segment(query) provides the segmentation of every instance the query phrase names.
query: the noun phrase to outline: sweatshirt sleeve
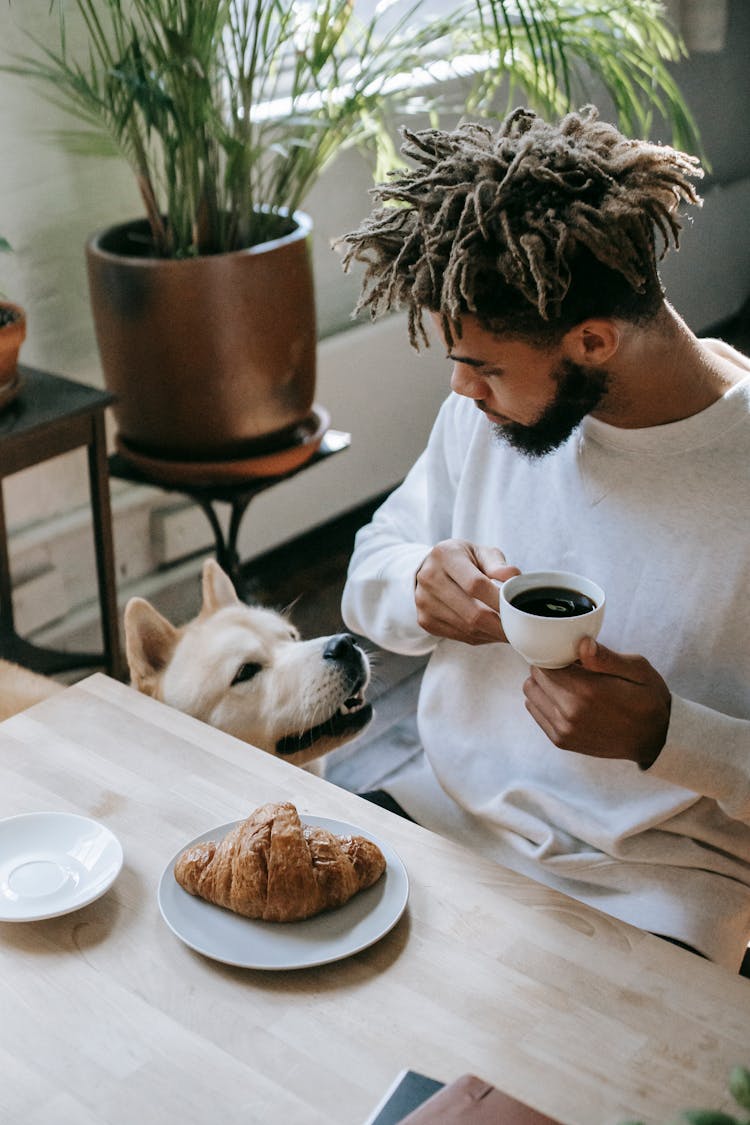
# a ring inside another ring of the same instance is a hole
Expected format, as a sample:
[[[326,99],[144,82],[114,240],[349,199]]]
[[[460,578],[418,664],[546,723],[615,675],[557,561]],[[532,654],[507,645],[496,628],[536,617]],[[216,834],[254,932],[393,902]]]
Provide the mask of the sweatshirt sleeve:
[[[750,824],[750,721],[723,714],[697,703],[673,695],[669,727],[665,746],[646,773],[715,800],[731,818]]]
[[[452,516],[455,494],[456,467],[451,465],[461,447],[454,430],[452,395],[443,405],[434,426],[427,447],[402,483],[375,513],[370,523],[357,534],[342,599],[342,615],[347,627],[371,640],[386,650],[416,656],[428,654],[436,647],[437,639],[419,626],[414,598],[416,572],[434,544],[452,535]]]

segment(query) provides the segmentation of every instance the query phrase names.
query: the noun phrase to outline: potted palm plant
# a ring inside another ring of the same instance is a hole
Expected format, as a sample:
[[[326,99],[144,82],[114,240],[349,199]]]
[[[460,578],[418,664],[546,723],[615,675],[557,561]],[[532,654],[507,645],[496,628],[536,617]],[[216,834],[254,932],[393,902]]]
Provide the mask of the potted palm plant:
[[[18,355],[26,334],[26,316],[23,308],[6,300],[0,292],[0,410],[4,410],[16,397],[20,388],[20,379],[17,368]],[[7,240],[0,235],[0,252],[8,252],[11,248]]]
[[[674,142],[693,146],[696,131],[668,67],[683,51],[655,0],[626,0],[605,7],[597,0],[459,0],[441,5],[413,0],[406,5],[382,0],[371,15],[360,17],[354,0],[161,0],[70,0],[58,0],[59,34],[54,47],[35,42],[33,52],[2,68],[35,80],[85,124],[88,151],[93,135],[129,162],[143,199],[143,217],[99,233],[86,246],[92,304],[105,381],[117,398],[115,411],[122,451],[163,461],[231,463],[296,441],[314,412],[316,329],[309,247],[311,222],[300,208],[323,170],[344,147],[358,146],[375,155],[378,177],[396,160],[388,123],[406,115],[486,111],[508,83],[538,109],[556,113],[587,100],[586,82],[607,92],[623,129],[645,132],[655,111],[670,121]],[[68,45],[83,34],[86,49],[75,52]],[[78,37],[69,34],[75,17]]]

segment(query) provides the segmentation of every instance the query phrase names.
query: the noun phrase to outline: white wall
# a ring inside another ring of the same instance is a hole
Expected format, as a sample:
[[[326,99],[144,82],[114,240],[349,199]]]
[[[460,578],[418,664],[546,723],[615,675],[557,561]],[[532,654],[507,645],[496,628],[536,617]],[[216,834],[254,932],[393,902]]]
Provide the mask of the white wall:
[[[356,299],[357,277],[344,277],[329,240],[355,226],[369,209],[369,170],[355,153],[341,156],[305,204],[315,220],[314,255],[321,342],[318,398],[332,412],[333,426],[353,432],[352,450],[257,499],[248,512],[240,545],[247,558],[359,503],[395,483],[419,452],[447,386],[446,362],[434,350],[419,358],[409,351],[403,324],[398,318],[379,326],[350,326],[349,313]],[[71,126],[71,119],[45,101],[26,81],[2,74],[0,78],[0,232],[10,240],[17,253],[0,258],[0,289],[27,307],[30,327],[22,361],[96,386],[102,383],[89,308],[83,247],[90,232],[140,213],[140,201],[128,170],[115,160],[73,158],[50,139],[52,130]],[[746,71],[750,34],[750,6],[743,0],[730,0],[724,50],[700,53],[674,70],[700,123],[714,172],[707,182],[706,206],[683,236],[683,249],[663,267],[668,294],[698,332],[737,311],[750,289],[750,226],[745,220],[750,202],[750,152],[745,143],[750,97]],[[6,480],[5,496],[22,625],[38,626],[41,604],[54,616],[66,615],[92,599],[93,583],[86,470],[84,454],[74,453]],[[117,564],[123,595],[163,564],[209,541],[202,513],[186,512],[178,496],[113,482]],[[49,0],[16,0],[0,6],[0,56],[27,49],[17,22],[41,37],[54,37],[54,16],[49,15]],[[24,587],[22,580],[33,576],[35,584]]]

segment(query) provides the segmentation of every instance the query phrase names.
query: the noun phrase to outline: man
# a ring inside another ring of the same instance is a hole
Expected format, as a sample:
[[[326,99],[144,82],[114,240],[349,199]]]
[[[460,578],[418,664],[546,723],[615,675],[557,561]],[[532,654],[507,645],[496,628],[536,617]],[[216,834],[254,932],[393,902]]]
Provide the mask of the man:
[[[357,538],[343,599],[348,627],[399,653],[430,655],[420,694],[418,721],[424,758],[389,787],[390,796],[414,819],[580,900],[737,970],[750,935],[750,487],[750,361],[720,341],[698,340],[664,298],[657,271],[657,240],[677,243],[679,204],[699,202],[690,179],[701,174],[695,159],[665,146],[627,139],[589,108],[550,125],[525,109],[513,112],[496,131],[477,125],[407,135],[403,152],[416,166],[377,190],[382,205],[346,239],[345,265],[367,263],[359,309],[408,309],[411,343],[427,340],[422,314],[427,313],[453,364],[451,388],[422,457]],[[498,614],[497,581],[531,569],[559,569],[587,575],[607,591],[607,611],[599,641],[582,641],[576,663],[558,671],[531,668],[506,644]]]

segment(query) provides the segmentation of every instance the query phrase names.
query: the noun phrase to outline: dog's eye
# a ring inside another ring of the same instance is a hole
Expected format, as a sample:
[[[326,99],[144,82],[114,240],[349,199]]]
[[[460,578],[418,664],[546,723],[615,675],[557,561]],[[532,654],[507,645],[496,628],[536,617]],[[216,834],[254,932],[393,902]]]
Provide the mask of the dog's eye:
[[[241,665],[232,681],[232,685],[248,681],[262,671],[262,665],[258,663],[249,662]]]

